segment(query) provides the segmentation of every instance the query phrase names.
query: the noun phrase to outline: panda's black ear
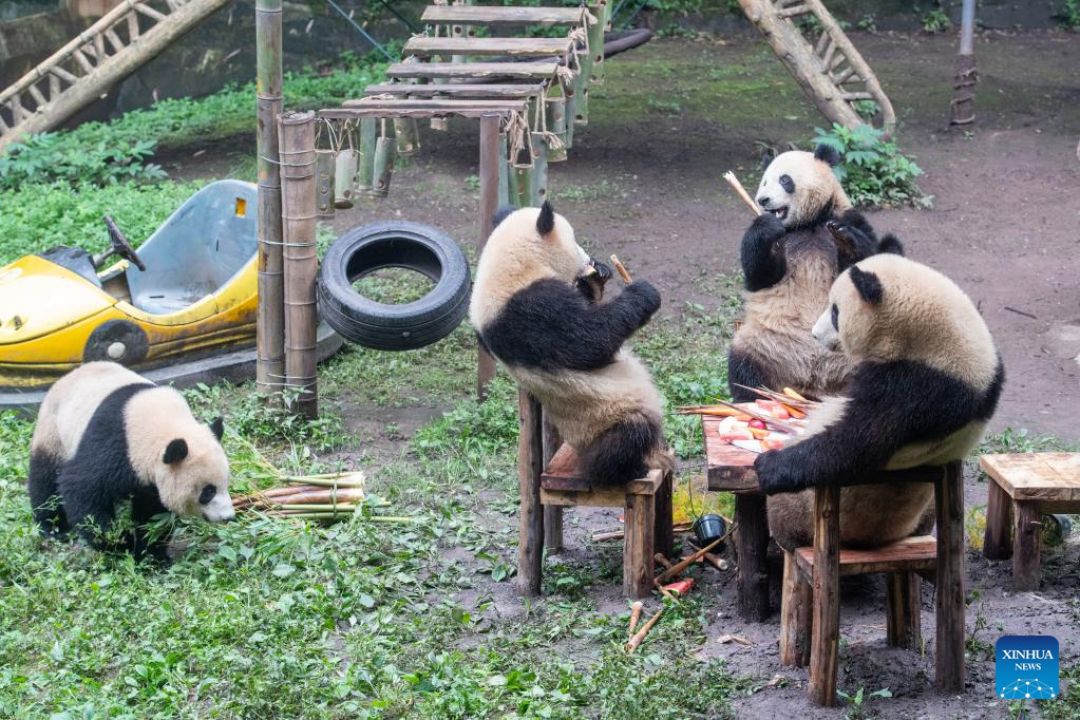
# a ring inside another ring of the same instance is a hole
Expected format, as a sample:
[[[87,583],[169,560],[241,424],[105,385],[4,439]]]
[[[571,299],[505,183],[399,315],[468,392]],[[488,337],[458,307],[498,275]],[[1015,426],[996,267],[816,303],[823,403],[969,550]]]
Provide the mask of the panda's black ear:
[[[904,248],[902,242],[893,234],[890,233],[885,235],[879,243],[878,250],[879,253],[888,253],[904,256]]]
[[[880,304],[883,298],[883,287],[877,275],[872,272],[867,272],[862,270],[857,266],[850,267],[850,276],[853,283],[862,298],[867,302],[873,304]]]
[[[224,425],[222,416],[217,416],[209,425],[212,432],[219,441],[222,439],[224,432]]]
[[[188,445],[184,439],[179,438],[170,441],[166,448],[163,458],[164,464],[171,465],[180,462],[188,456]]]
[[[545,236],[552,232],[555,224],[554,211],[549,201],[545,201],[541,207],[536,226],[538,231],[541,236]]]
[[[814,157],[818,160],[823,161],[832,167],[841,163],[842,159],[836,148],[824,143],[816,145],[814,152]]]

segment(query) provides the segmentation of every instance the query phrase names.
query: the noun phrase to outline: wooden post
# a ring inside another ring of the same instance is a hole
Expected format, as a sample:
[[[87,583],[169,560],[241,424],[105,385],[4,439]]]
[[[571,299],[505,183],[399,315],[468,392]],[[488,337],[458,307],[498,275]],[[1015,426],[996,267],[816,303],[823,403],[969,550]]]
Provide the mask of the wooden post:
[[[973,123],[975,119],[974,104],[974,90],[977,80],[977,73],[973,49],[973,37],[975,18],[975,0],[963,0],[961,19],[960,49],[957,58],[954,82],[954,94],[951,103],[951,125],[965,125]]]
[[[542,471],[543,448],[542,443],[542,411],[540,403],[519,387],[518,395],[519,431],[518,454],[518,468],[520,501],[518,567],[518,582],[521,593],[527,596],[538,596],[541,591],[544,534],[542,505],[540,499],[540,478]]]
[[[887,641],[889,645],[916,650],[920,649],[922,643],[921,626],[921,577],[915,572],[894,572],[886,575],[887,591]]]
[[[1038,502],[1015,501],[1014,551],[1012,560],[1014,589],[1022,591],[1033,591],[1038,589],[1041,572],[1041,518]]]
[[[653,495],[627,493],[625,497],[624,520],[624,543],[623,574],[624,594],[631,598],[647,597],[653,590],[654,564],[655,500]]]
[[[547,97],[545,106],[547,130],[557,136],[562,144],[558,149],[548,148],[548,162],[559,162],[567,160],[566,136],[567,132],[566,119],[566,103],[564,97]]]
[[[544,521],[545,545],[549,552],[557,552],[563,549],[563,507],[554,505],[544,505]],[[546,468],[562,444],[561,436],[549,417],[548,413],[544,410],[542,427],[543,445],[543,464]]]
[[[374,165],[378,131],[376,118],[367,117],[360,119],[359,142],[359,152],[357,178],[357,191],[371,192],[374,182]]]
[[[285,326],[285,364],[286,386],[299,393],[292,401],[295,412],[310,419],[318,417],[316,360],[317,354],[317,323],[315,285],[318,266],[316,251],[316,221],[315,116],[313,112],[293,112],[280,115],[280,129],[282,196]]]
[[[281,180],[279,170],[279,144],[277,118],[282,110],[282,0],[256,0],[257,99],[257,171],[258,191],[257,206],[258,274],[257,281],[258,303],[256,329],[256,387],[260,393],[270,394],[279,392],[284,382],[284,326]]]
[[[500,149],[505,157],[505,137],[500,134],[500,116],[493,114],[487,114],[480,117],[479,180],[480,189],[479,212],[479,247],[481,251],[494,228],[494,217],[498,209],[500,190]],[[496,372],[495,360],[482,345],[478,350],[477,388],[479,400],[486,399],[488,387]]]
[[[769,616],[769,595],[767,561],[768,532],[765,496],[758,493],[735,494],[735,521],[738,527],[735,536],[738,561],[737,603],[739,616],[745,621],[762,622]]]
[[[420,138],[417,120],[414,118],[395,118],[394,121],[395,134],[397,143],[397,154],[404,157],[414,155],[420,151]]]
[[[964,569],[964,519],[963,466],[959,460],[945,466],[944,478],[935,484],[935,498],[937,518],[936,618],[935,683],[938,689],[945,692],[963,692],[965,678],[964,655],[965,624]]]
[[[796,558],[793,552],[784,550],[783,579],[781,598],[779,648],[779,658],[782,665],[789,666],[797,666],[799,658],[798,632],[799,626],[798,604],[800,599],[798,590],[800,582]]]
[[[833,706],[835,702],[838,665],[839,625],[839,515],[840,487],[835,485],[815,488],[814,513],[815,522],[814,539],[813,603],[809,689],[812,702],[824,706]]]
[[[591,84],[598,85],[603,83],[605,71],[604,64],[604,33],[610,21],[611,8],[607,0],[600,0],[595,4],[589,7],[589,11],[596,17],[597,22],[587,29],[591,59],[591,70],[589,80]]]
[[[662,483],[655,493],[655,513],[654,542],[655,550],[667,556],[672,554],[674,546],[673,515],[673,492],[674,474],[669,472],[664,475]]]
[[[810,664],[813,626],[813,589],[810,581],[799,572],[797,587],[797,634],[796,641],[797,653],[796,664],[800,667],[806,667]]]
[[[1013,509],[1013,503],[1008,494],[992,476],[988,481],[988,500],[983,551],[986,558],[992,560],[1002,560],[1010,558],[1013,553],[1011,537]]]

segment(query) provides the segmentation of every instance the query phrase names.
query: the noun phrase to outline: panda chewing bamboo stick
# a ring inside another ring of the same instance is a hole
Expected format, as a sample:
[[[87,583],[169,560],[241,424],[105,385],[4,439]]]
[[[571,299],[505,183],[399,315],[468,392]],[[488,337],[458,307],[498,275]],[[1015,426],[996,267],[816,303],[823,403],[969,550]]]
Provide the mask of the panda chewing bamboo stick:
[[[541,208],[524,208],[508,214],[496,225],[479,258],[470,307],[470,320],[482,344],[504,365],[520,386],[537,398],[564,440],[579,453],[583,475],[599,486],[618,484],[643,477],[652,468],[671,469],[674,461],[662,443],[661,401],[647,368],[622,345],[660,309],[660,295],[652,285],[640,280],[629,283],[616,298],[601,302],[611,269],[592,258],[577,244],[571,224],[546,201]]]

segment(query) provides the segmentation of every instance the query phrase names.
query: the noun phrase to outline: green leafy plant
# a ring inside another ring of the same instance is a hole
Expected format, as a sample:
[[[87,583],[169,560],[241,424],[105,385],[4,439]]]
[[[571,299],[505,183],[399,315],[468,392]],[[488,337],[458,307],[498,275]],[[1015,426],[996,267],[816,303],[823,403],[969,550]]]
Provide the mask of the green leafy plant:
[[[166,177],[160,166],[146,161],[153,155],[155,142],[151,140],[139,140],[129,144],[102,141],[73,152],[57,133],[43,133],[28,137],[24,142],[13,144],[0,158],[0,190],[12,190],[29,183],[48,183],[63,181],[77,187],[84,184],[101,186],[120,182],[157,180]]]
[[[1060,13],[1057,16],[1065,27],[1075,31],[1080,30],[1080,0],[1062,0]]]
[[[939,7],[929,11],[922,16],[920,20],[923,30],[928,33],[933,34],[945,32],[951,29],[952,23],[948,15]]]
[[[865,124],[850,129],[835,123],[830,131],[814,128],[817,134],[813,141],[815,145],[823,144],[836,148],[843,160],[834,170],[853,203],[859,205],[897,206],[909,204],[927,206],[930,201],[917,186],[916,179],[923,172],[914,161],[903,155],[893,140],[885,140],[882,131]]]
[[[867,13],[860,18],[855,26],[860,30],[870,32],[876,31],[876,16],[871,13]]]
[[[880,689],[866,694],[861,686],[854,695],[845,692],[841,690],[837,690],[837,695],[843,699],[847,705],[847,711],[845,715],[845,720],[862,720],[867,717],[868,710],[867,706],[871,700],[878,698],[891,698],[893,693],[887,688]]]

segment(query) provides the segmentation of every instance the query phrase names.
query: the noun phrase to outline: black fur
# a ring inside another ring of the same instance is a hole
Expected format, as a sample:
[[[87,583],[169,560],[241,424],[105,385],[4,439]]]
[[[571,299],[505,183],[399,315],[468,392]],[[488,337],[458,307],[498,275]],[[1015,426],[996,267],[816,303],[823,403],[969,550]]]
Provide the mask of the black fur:
[[[224,422],[222,417],[218,416],[208,425],[218,441],[222,440],[224,432]]]
[[[889,253],[904,256],[904,247],[901,241],[894,235],[890,233],[883,237],[878,246],[878,253]]]
[[[842,418],[821,432],[789,448],[760,454],[754,465],[762,490],[767,493],[794,492],[821,485],[849,485],[881,470],[892,455],[905,445],[942,438],[973,422],[988,420],[996,408],[1004,380],[1004,369],[999,356],[997,373],[988,388],[974,388],[940,371],[914,361],[864,362],[854,370],[845,393],[849,399]]]
[[[107,396],[91,417],[73,458],[65,464],[52,463],[40,453],[35,454],[30,479],[30,494],[36,518],[44,532],[63,532],[70,528],[76,528],[90,545],[98,549],[110,549],[102,537],[114,521],[117,503],[131,499],[136,526],[134,535],[123,539],[121,548],[139,557],[149,554],[164,560],[164,543],[150,544],[142,525],[154,515],[164,511],[156,488],[141,485],[131,465],[124,422],[124,408],[134,395],[155,386],[138,383],[119,388]]]
[[[503,206],[496,211],[492,220],[492,230],[497,227],[510,215],[517,209],[512,206]]]
[[[862,270],[856,266],[850,268],[850,279],[864,301],[876,305],[882,302],[884,290],[880,280],[875,273]]]
[[[603,433],[581,452],[580,459],[583,475],[598,485],[611,485],[622,484],[630,480],[644,477],[648,472],[647,459],[661,444],[661,431],[658,425],[643,418],[636,418],[617,423]]]
[[[771,213],[765,212],[758,216],[752,223],[744,235],[741,246],[741,263],[743,268],[746,291],[753,292],[777,285],[787,272],[786,260],[782,241],[787,231],[781,221]]]
[[[171,465],[182,461],[188,456],[188,447],[186,442],[182,437],[169,442],[164,452],[163,459],[163,463]]]
[[[839,164],[842,160],[840,153],[833,146],[823,143],[816,145],[814,152],[814,157],[819,160],[823,161],[833,167]]]
[[[512,296],[495,319],[482,329],[482,340],[492,354],[506,364],[545,370],[595,370],[609,365],[625,340],[645,324],[660,307],[661,302],[659,292],[648,282],[636,281],[625,287],[621,294],[609,303],[592,304],[581,291],[564,282],[549,279],[535,282]]]
[[[733,402],[751,402],[760,397],[755,393],[737,386],[742,385],[752,388],[762,386],[770,388],[774,387],[771,374],[767,369],[750,356],[741,353],[734,348],[729,351],[728,364],[729,389]]]
[[[602,299],[605,285],[612,278],[612,271],[607,265],[594,259],[592,262],[596,272],[588,276],[581,276],[575,279],[575,286],[578,290],[590,303],[597,303]]]
[[[537,230],[541,236],[545,236],[553,231],[555,222],[555,216],[553,208],[549,201],[545,201],[542,206],[537,221],[536,226]]]

